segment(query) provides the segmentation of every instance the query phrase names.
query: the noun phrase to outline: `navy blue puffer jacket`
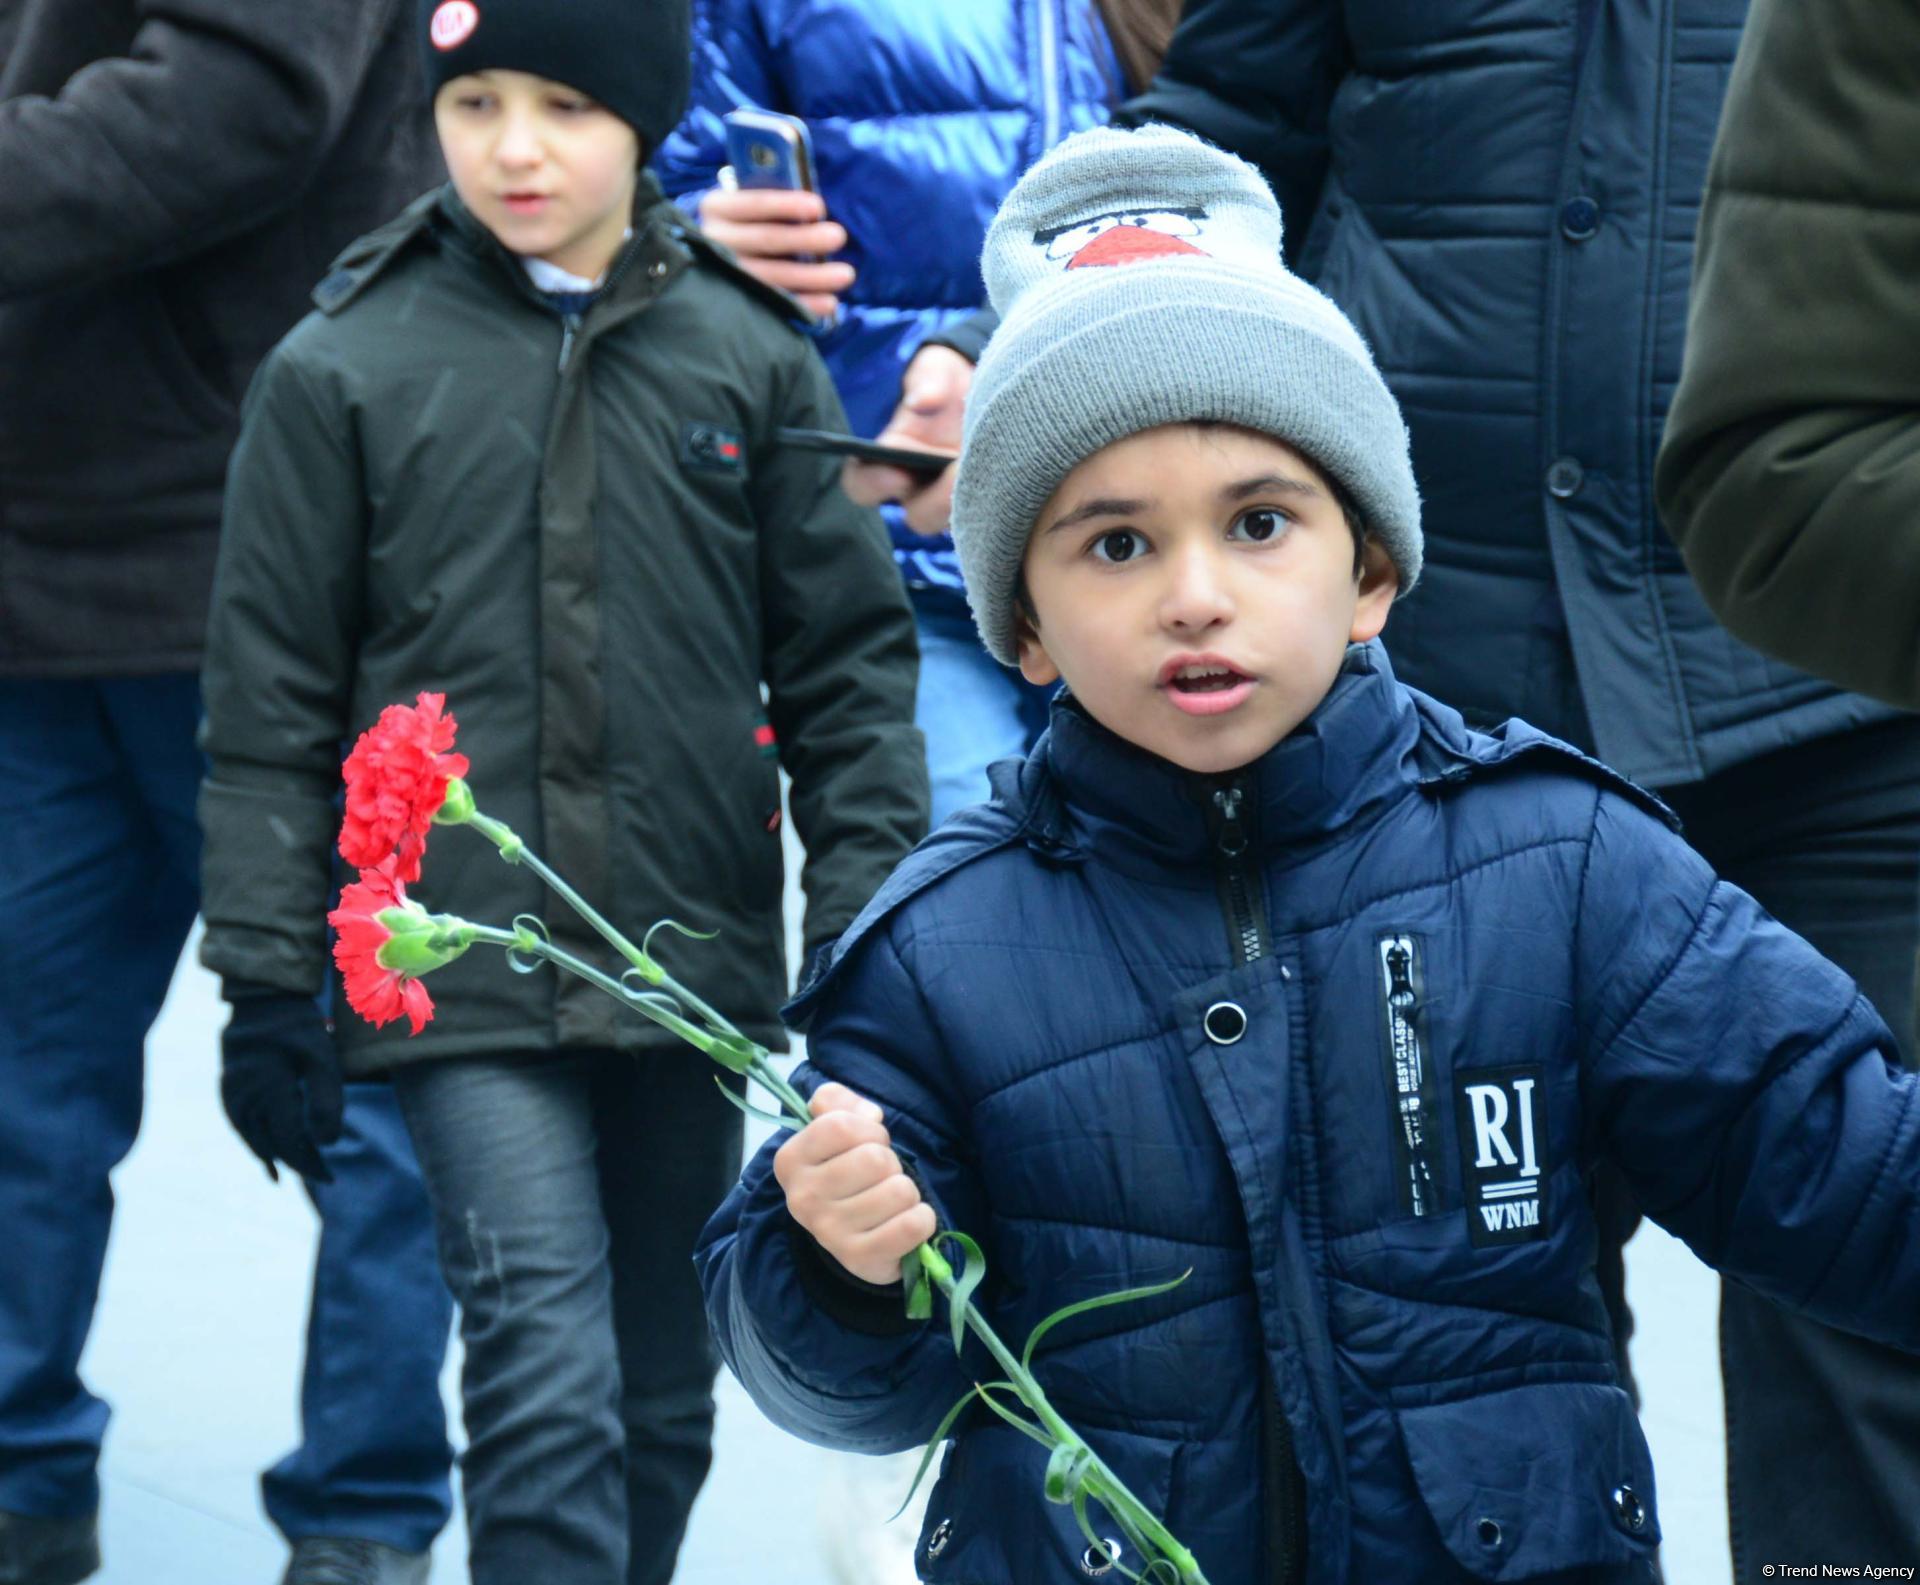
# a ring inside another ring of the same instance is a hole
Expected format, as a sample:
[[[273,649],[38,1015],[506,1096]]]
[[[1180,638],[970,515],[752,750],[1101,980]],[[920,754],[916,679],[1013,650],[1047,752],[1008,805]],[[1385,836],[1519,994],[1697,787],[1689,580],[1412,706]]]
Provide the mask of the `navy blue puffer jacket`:
[[[1128,91],[1094,0],[695,0],[695,72],[690,112],[655,160],[665,189],[692,210],[726,158],[722,115],[745,104],[797,115],[809,123],[819,183],[830,213],[850,234],[844,258],[858,271],[837,322],[817,338],[855,434],[872,437],[882,429],[898,401],[903,369],[928,335],[985,302],[979,259],[987,224],[1021,172],[1059,139],[1104,121]],[[914,536],[896,520],[894,540],[912,580],[961,588],[948,536]]]
[[[1388,645],[1407,679],[1481,719],[1520,714],[1555,732],[1594,742],[1607,762],[1651,786],[1686,783],[1758,754],[1893,714],[1763,656],[1731,637],[1706,608],[1654,509],[1651,466],[1680,369],[1696,217],[1721,104],[1747,0],[1190,0],[1161,78],[1125,115],[1175,120],[1259,163],[1275,186],[1300,268],[1356,321],[1405,413],[1425,502],[1426,574],[1391,626]]]
[[[789,1012],[811,1023],[808,1083],[832,1077],[875,1099],[946,1222],[980,1238],[990,1262],[986,1310],[1013,1346],[1056,1305],[1192,1271],[1166,1296],[1083,1316],[1049,1334],[1034,1366],[1057,1406],[1194,1551],[1216,1585],[1260,1585],[1281,1578],[1264,1538],[1277,1486],[1262,1424],[1272,1408],[1306,1488],[1307,1577],[1316,1585],[1542,1580],[1568,1585],[1644,1580],[1660,1534],[1648,1450],[1614,1369],[1583,1174],[1601,1156],[1621,1164],[1647,1211],[1714,1265],[1830,1321],[1920,1347],[1920,1089],[1891,1065],[1892,1037],[1846,977],[1707,870],[1648,796],[1523,724],[1488,737],[1396,682],[1375,645],[1356,650],[1321,709],[1256,765],[1230,778],[1195,778],[1122,743],[1069,705],[991,804],[955,818],[899,869]],[[786,1214],[767,1146],[706,1230],[697,1256],[721,1350],[766,1413],[816,1442],[874,1451],[911,1447],[992,1363],[954,1356],[944,1325],[868,1324],[821,1296],[818,1251]],[[1084,1543],[1069,1512],[1043,1500],[1044,1449],[980,1412],[962,1422],[920,1541],[923,1577],[956,1585],[1032,1585],[1078,1578]]]

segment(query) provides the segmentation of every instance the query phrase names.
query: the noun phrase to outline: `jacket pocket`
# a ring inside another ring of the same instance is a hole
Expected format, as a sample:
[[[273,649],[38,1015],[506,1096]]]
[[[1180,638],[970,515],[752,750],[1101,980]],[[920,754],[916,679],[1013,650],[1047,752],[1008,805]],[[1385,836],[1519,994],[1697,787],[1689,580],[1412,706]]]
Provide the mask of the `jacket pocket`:
[[[1120,1585],[1123,1567],[1138,1575],[1144,1565],[1096,1500],[1088,1500],[1087,1514],[1095,1534],[1120,1548],[1116,1566],[1092,1549],[1068,1505],[1047,1502],[1042,1487],[1048,1451],[1014,1429],[995,1423],[975,1425],[958,1442],[932,1495],[916,1553],[921,1579],[933,1585],[1044,1585],[1099,1579]],[[1182,1443],[1103,1429],[1084,1432],[1090,1444],[1133,1494],[1161,1519],[1169,1519]]]
[[[1443,1404],[1396,1409],[1394,1416],[1415,1483],[1445,1547],[1469,1578],[1498,1581],[1593,1578],[1593,1573],[1651,1560],[1660,1539],[1651,1457],[1629,1398],[1616,1386],[1596,1383],[1547,1383],[1516,1388]]]

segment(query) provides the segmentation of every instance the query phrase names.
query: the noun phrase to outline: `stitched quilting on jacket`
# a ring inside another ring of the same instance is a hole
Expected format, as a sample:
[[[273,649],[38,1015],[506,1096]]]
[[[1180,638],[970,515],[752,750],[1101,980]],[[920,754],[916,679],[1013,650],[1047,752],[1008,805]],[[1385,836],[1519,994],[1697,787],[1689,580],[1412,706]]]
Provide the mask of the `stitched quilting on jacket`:
[[[1307,724],[1234,777],[1192,777],[1113,738],[1066,701],[1025,765],[1002,772],[995,801],[948,824],[901,867],[787,1012],[809,1028],[808,1083],[832,1078],[876,1099],[945,1223],[976,1235],[991,1262],[981,1301],[1013,1345],[1057,1305],[1191,1273],[1165,1296],[1080,1317],[1049,1333],[1034,1365],[1055,1403],[1221,1582],[1644,1581],[1660,1532],[1650,1455],[1613,1365],[1583,1175],[1598,1156],[1621,1163],[1648,1212],[1722,1269],[1834,1322],[1920,1344],[1920,1112],[1885,1027],[1844,976],[1706,869],[1653,798],[1520,723],[1489,737],[1394,680],[1377,646],[1366,646]],[[770,1143],[710,1225],[697,1252],[721,1349],[762,1407],[780,1423],[826,1444],[877,1451],[913,1445],[991,1364],[954,1355],[942,1324],[860,1328],[825,1303],[770,1169]],[[1044,1450],[988,1414],[963,1418],[920,1539],[922,1577],[955,1585],[1029,1585],[1077,1577],[1085,1543],[1069,1511],[1043,1501]],[[1291,1576],[1274,1559],[1278,1455],[1303,1477],[1306,1564]]]
[[[1652,463],[1681,362],[1695,221],[1722,95],[1740,36],[1747,0],[1191,0],[1161,80],[1127,115],[1175,120],[1257,162],[1275,185],[1299,268],[1355,321],[1404,411],[1425,503],[1426,571],[1386,637],[1404,677],[1482,720],[1526,714],[1548,729],[1595,742],[1601,758],[1654,787],[1689,782],[1768,751],[1890,716],[1890,711],[1747,649],[1713,619],[1654,510]]]

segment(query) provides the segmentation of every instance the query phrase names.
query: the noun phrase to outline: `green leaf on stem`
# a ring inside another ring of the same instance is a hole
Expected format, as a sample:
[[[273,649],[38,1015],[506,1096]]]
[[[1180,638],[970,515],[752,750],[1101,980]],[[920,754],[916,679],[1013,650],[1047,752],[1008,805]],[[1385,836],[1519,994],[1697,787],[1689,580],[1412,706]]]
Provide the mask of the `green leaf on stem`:
[[[983,1385],[976,1382],[974,1392],[997,1416],[1041,1445],[1050,1449],[1055,1446],[1055,1439],[1041,1428],[1018,1416],[995,1400],[992,1394],[998,1390],[1013,1393],[1017,1401],[1021,1401],[1018,1388],[1009,1381],[999,1381]]]
[[[659,983],[665,973],[659,968],[653,956],[652,944],[655,936],[663,929],[669,930],[691,939],[704,941],[715,939],[719,932],[698,930],[666,917],[650,927],[643,938],[640,951],[648,965],[641,970],[655,983]]]
[[[1044,1476],[1044,1492],[1048,1502],[1064,1504],[1075,1500],[1081,1493],[1092,1466],[1092,1452],[1083,1442],[1061,1442],[1053,1448]]]
[[[974,1392],[970,1389],[952,1406],[933,1433],[925,1448],[909,1489],[899,1508],[883,1522],[890,1523],[907,1510],[939,1449],[949,1434],[954,1424],[973,1400]]]
[[[1072,1511],[1079,1529],[1091,1546],[1105,1552],[1110,1551],[1104,1539],[1099,1536],[1093,1528],[1086,1512],[1087,1492],[1083,1489],[1076,1489],[1071,1498]]]
[[[984,1256],[977,1243],[969,1236],[956,1230],[949,1230],[935,1235],[935,1242],[950,1240],[959,1245],[966,1257],[962,1269],[955,1278],[952,1291],[948,1296],[953,1345],[956,1353],[962,1350],[966,1318],[972,1295],[984,1278],[986,1271]]]
[[[753,1105],[728,1087],[719,1076],[715,1074],[714,1082],[728,1102],[750,1117],[772,1125],[777,1128],[791,1128],[793,1124],[790,1119]]]
[[[1163,1283],[1133,1288],[1080,1301],[1057,1310],[1038,1323],[1029,1335],[1021,1356],[1022,1368],[1029,1367],[1032,1356],[1040,1339],[1057,1324],[1073,1317],[1093,1310],[1162,1294],[1180,1285],[1192,1274],[1190,1268],[1179,1276]]]
[[[545,944],[551,944],[550,932],[542,919],[530,913],[521,913],[512,918],[512,928],[516,936],[529,943],[535,940]],[[517,946],[506,949],[505,958],[511,970],[522,974],[534,972],[546,961],[528,947]]]

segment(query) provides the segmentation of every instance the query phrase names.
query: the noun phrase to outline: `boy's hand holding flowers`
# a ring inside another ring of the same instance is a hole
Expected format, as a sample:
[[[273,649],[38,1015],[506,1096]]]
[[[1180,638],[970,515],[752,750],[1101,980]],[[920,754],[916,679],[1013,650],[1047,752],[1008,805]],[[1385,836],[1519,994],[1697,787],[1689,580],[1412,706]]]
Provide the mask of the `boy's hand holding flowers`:
[[[870,1284],[885,1285],[901,1279],[901,1260],[935,1235],[938,1220],[893,1150],[880,1107],[837,1083],[826,1083],[810,1098],[813,1121],[788,1140],[774,1156],[774,1169],[793,1218],[849,1273]]]

